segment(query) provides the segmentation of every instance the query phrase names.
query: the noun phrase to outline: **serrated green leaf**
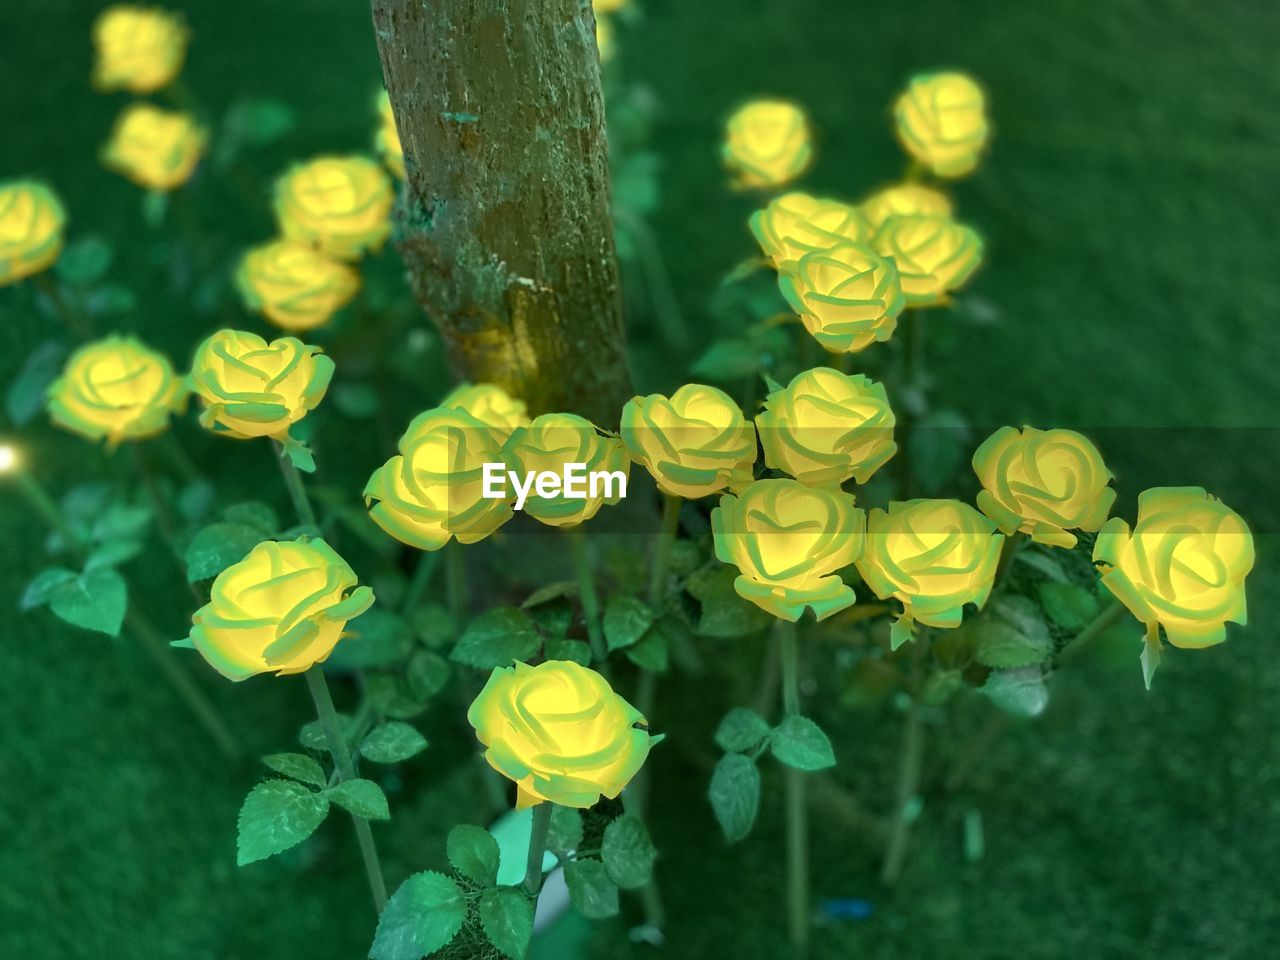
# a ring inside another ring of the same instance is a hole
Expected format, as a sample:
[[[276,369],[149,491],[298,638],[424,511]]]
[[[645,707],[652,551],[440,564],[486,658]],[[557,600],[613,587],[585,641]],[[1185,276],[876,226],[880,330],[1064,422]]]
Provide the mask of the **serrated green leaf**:
[[[357,816],[370,820],[388,820],[390,816],[387,800],[381,788],[375,783],[366,779],[357,778],[340,783],[324,791],[328,798]]]
[[[721,758],[713,773],[708,794],[715,816],[727,841],[731,843],[742,839],[751,831],[758,813],[760,793],[760,775],[755,763],[748,757],[739,753],[730,753]]]
[[[447,839],[447,857],[454,870],[462,876],[483,887],[491,886],[496,883],[500,854],[499,846],[495,838],[486,830],[478,826],[462,824],[454,827],[449,833]]]
[[[238,524],[219,522],[207,526],[198,531],[185,551],[188,581],[195,582],[215,577],[225,569],[242,559],[265,538],[256,528]]]
[[[503,887],[484,891],[479,900],[478,911],[482,929],[489,942],[500,952],[511,960],[523,960],[533,931],[534,913],[533,905],[521,890],[513,887]]]
[[[571,901],[583,916],[590,919],[602,919],[615,916],[619,910],[617,885],[608,877],[604,864],[595,860],[572,860],[565,865],[564,872]]]
[[[408,759],[426,749],[428,742],[418,730],[406,723],[399,721],[389,721],[371,730],[360,745],[360,752],[365,758],[378,763],[396,763]]]
[[[547,842],[548,849],[561,854],[575,850],[580,846],[583,838],[583,827],[582,816],[577,809],[556,805],[552,809],[551,819],[548,831]]]
[[[770,615],[737,594],[734,588],[735,573],[721,565],[696,571],[686,580],[686,590],[701,602],[701,610],[696,629],[702,636],[716,638],[735,638],[762,631],[772,623]]]
[[[6,394],[5,411],[16,426],[24,426],[44,409],[47,389],[60,372],[67,353],[67,347],[61,340],[49,340],[41,343],[28,354],[20,370],[13,379]]]
[[[259,501],[246,501],[230,505],[221,512],[224,520],[229,523],[253,528],[259,531],[264,539],[272,538],[279,532],[281,524],[277,513],[270,505]]]
[[[103,633],[113,637],[119,635],[127,607],[127,590],[125,582],[119,573],[110,568],[101,568],[85,572],[72,580],[64,582],[50,592],[48,602],[53,613],[66,622],[78,627]]]
[[[74,570],[58,567],[52,567],[39,572],[27,585],[20,600],[20,609],[25,612],[49,603],[51,596],[64,586],[75,580],[78,575]]]
[[[635,889],[643,886],[649,881],[657,854],[643,821],[631,814],[624,814],[610,823],[605,829],[601,851],[602,859],[609,877],[622,889]]]
[[[694,363],[690,369],[692,375],[721,383],[734,380],[739,380],[755,374],[761,368],[761,355],[758,348],[746,340],[732,339],[723,339],[712,343]]]
[[[451,660],[482,669],[511,665],[514,660],[528,661],[537,651],[541,642],[535,623],[525,612],[515,608],[501,607],[487,611],[477,618],[467,627],[451,654]]]
[[[551,583],[540,588],[532,594],[521,604],[521,608],[527,610],[560,598],[575,595],[579,589],[576,580],[566,580]]]
[[[396,672],[376,672],[367,674],[365,678],[365,692],[370,704],[376,712],[391,719],[404,720],[412,719],[422,713],[429,705],[429,701],[415,697],[409,687],[407,678]]]
[[[261,761],[270,769],[287,777],[321,788],[325,787],[326,779],[323,769],[317,761],[307,755],[295,753],[281,753],[264,756]]]
[[[997,598],[985,612],[964,629],[973,636],[976,660],[983,665],[998,668],[1010,668],[1028,666],[1042,662],[1052,653],[1053,645],[1051,637],[1037,605],[1027,597],[1013,595]]]
[[[402,617],[388,609],[376,605],[348,623],[342,642],[336,646],[325,666],[330,669],[352,671],[392,666],[403,662],[415,645],[411,630]]]
[[[452,940],[466,919],[467,907],[461,890],[453,879],[433,871],[426,871],[412,876],[401,885],[389,900],[380,917],[370,955],[370,960],[418,960],[442,948]]]
[[[237,831],[237,864],[242,866],[270,857],[294,846],[309,837],[326,817],[329,807],[328,798],[322,793],[314,792],[301,784],[285,780],[269,780],[255,786],[247,796],[238,816]]]
[[[429,700],[446,687],[452,672],[450,665],[443,657],[431,650],[418,650],[411,656],[406,671],[406,681],[408,689],[413,696],[422,700]]]
[[[991,672],[981,690],[996,706],[1017,716],[1034,717],[1042,713],[1048,703],[1049,696],[1040,666],[1030,666],[1013,669],[998,669]]]
[[[314,750],[328,752],[329,748],[323,725],[318,719],[307,723],[300,729],[299,740],[303,747]],[[349,744],[354,726],[354,722],[350,716],[342,713],[337,713],[336,718],[339,729]]]
[[[1100,604],[1094,593],[1074,584],[1049,581],[1039,584],[1038,593],[1046,614],[1055,625],[1067,631],[1078,632],[1090,623],[1100,611]]]
[[[419,642],[429,648],[439,650],[447,647],[458,637],[458,626],[452,613],[445,607],[439,604],[429,603],[420,606],[411,613],[409,617],[411,627]]]
[[[115,540],[104,544],[94,549],[85,562],[85,571],[108,567],[116,567],[124,564],[138,555],[142,550],[144,545],[143,541]]]
[[[796,769],[812,771],[830,768],[835,765],[835,758],[829,739],[816,723],[805,717],[793,714],[786,717],[773,732],[770,741],[771,752],[781,762]]]
[[[660,625],[654,625],[639,642],[632,646],[625,648],[624,653],[632,662],[644,669],[656,673],[665,673],[669,667],[669,650],[667,638]]]
[[[545,655],[547,660],[565,660],[575,662],[583,666],[591,666],[592,654],[589,644],[583,641],[565,638],[547,640],[545,646]]]
[[[1047,548],[1042,548],[1034,544],[1029,544],[1015,554],[1013,562],[1024,564],[1031,567],[1051,580],[1063,583],[1069,582],[1070,578],[1057,558],[1046,552]]]
[[[770,734],[770,728],[765,719],[752,709],[743,707],[734,707],[722,719],[715,733],[715,741],[720,748],[727,752],[743,752],[749,750]]]
[[[652,609],[642,601],[634,597],[619,595],[610,598],[607,603],[603,619],[603,628],[609,651],[627,648],[637,643],[654,623],[654,615]]]

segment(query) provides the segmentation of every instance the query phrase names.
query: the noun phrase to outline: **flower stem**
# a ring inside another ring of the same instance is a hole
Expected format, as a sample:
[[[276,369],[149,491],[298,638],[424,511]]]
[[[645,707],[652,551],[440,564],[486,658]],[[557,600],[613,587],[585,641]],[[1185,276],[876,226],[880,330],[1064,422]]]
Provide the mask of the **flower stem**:
[[[403,597],[402,608],[405,613],[410,613],[417,605],[433,577],[439,561],[439,551],[421,551],[414,572]]]
[[[920,699],[924,675],[926,635],[922,630],[912,641],[912,657],[909,684],[910,699],[904,723],[902,745],[899,756],[895,814],[887,850],[880,877],[882,883],[887,886],[893,886],[899,878],[905,859],[912,821],[911,810],[913,802],[919,791],[923,762],[924,730]]]
[[[284,481],[301,525],[311,528],[315,535],[319,535],[321,531],[299,470],[286,453],[282,442],[273,439],[272,442]]]
[[[140,443],[129,444],[136,469],[156,520],[156,525],[162,539],[174,558],[180,571],[185,571],[186,563],[184,554],[180,546],[176,528],[172,514],[160,491]],[[203,605],[206,601],[199,588],[184,575],[183,578],[198,607]]]
[[[523,888],[527,896],[535,899],[535,903],[541,889],[543,878],[543,862],[550,823],[553,811],[553,804],[547,800],[532,806],[532,828],[523,884]]]
[[[350,751],[340,726],[329,689],[320,664],[310,667],[304,675],[326,738],[326,742],[339,776],[339,783],[355,779],[355,770]],[[371,829],[366,819],[353,814],[352,819],[376,911],[380,915],[387,902],[387,891]]]
[[[449,609],[454,619],[456,628],[462,630],[467,603],[467,584],[464,545],[455,541],[445,546],[446,582]]]
[[[648,601],[650,606],[656,608],[665,597],[671,552],[678,533],[682,498],[667,493],[664,498],[661,528],[652,559],[648,589]]]
[[[1027,537],[1020,529],[1005,537],[994,577],[994,589],[998,589],[1002,586],[1014,559],[1018,551],[1022,548]]]
[[[601,628],[599,602],[586,541],[580,528],[571,528],[567,533],[575,575],[578,583],[580,599],[593,657],[596,662],[601,663],[605,661],[607,653]]]
[[[808,843],[809,827],[805,776],[803,771],[788,766],[786,773],[786,822],[788,922],[790,939],[798,956],[807,952],[809,937],[809,858]],[[799,661],[796,624],[779,619],[776,626],[782,671],[783,708],[786,716],[799,715]]]
[[[1063,666],[1073,661],[1081,655],[1094,639],[1116,623],[1127,609],[1122,603],[1112,602],[1095,617],[1093,621],[1089,624],[1058,653],[1055,659],[1055,666]]]

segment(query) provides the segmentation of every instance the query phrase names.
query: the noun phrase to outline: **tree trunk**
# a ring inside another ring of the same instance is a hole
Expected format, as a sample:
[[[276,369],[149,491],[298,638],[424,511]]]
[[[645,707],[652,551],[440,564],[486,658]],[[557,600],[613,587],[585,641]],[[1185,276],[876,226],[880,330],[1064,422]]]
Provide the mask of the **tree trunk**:
[[[418,299],[442,332],[456,375],[472,381],[497,382],[528,403],[532,412],[571,411],[613,428],[630,392],[611,219],[603,102],[591,0],[373,0],[373,15],[381,61],[406,159],[407,192],[400,216],[399,245]]]

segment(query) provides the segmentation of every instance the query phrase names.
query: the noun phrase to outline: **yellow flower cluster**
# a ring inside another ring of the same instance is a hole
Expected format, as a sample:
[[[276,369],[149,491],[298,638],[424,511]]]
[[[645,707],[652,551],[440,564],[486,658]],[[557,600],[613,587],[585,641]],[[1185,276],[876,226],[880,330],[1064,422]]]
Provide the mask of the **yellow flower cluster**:
[[[49,269],[62,251],[64,240],[65,214],[61,200],[44,184],[23,180],[0,183],[0,288]]]

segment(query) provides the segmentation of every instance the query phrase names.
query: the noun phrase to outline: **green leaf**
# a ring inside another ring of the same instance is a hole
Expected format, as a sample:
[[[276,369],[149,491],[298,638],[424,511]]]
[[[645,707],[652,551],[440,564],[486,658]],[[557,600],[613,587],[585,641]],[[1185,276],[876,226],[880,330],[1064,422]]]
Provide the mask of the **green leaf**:
[[[135,312],[137,308],[137,297],[131,288],[119,283],[102,283],[90,290],[85,297],[85,307],[92,315],[105,317],[114,316]]]
[[[406,672],[406,683],[410,693],[415,697],[424,700],[429,700],[446,687],[452,672],[450,665],[443,657],[431,650],[418,650],[410,658]]]
[[[669,649],[666,635],[660,625],[656,625],[648,631],[640,642],[623,650],[625,654],[634,664],[655,673],[665,673],[669,665]]]
[[[415,645],[413,636],[407,623],[399,615],[379,606],[375,606],[348,623],[342,642],[337,645],[326,666],[334,669],[350,671],[392,666],[403,662]]]
[[[1015,554],[1013,562],[1028,565],[1049,579],[1061,583],[1067,583],[1070,579],[1059,560],[1048,552],[1048,548],[1043,548],[1035,544],[1029,544],[1021,549]]]
[[[656,856],[656,851],[643,821],[633,814],[624,814],[610,823],[605,829],[601,851],[602,859],[609,877],[622,889],[635,889],[643,886],[649,881]]]
[[[583,666],[590,666],[592,659],[591,649],[588,643],[579,640],[564,638],[547,640],[545,646],[545,655],[547,660],[565,660],[575,662]]]
[[[1033,717],[1042,713],[1048,702],[1049,697],[1039,665],[1012,669],[998,669],[991,672],[981,690],[999,708],[1018,716]]]
[[[366,675],[365,691],[370,704],[376,712],[392,719],[403,720],[411,719],[422,713],[429,706],[429,701],[417,698],[409,688],[407,678],[396,672],[374,672]]]
[[[370,820],[386,820],[391,818],[386,798],[381,788],[375,783],[366,779],[357,778],[340,783],[324,792],[328,798],[357,816]]]
[[[770,734],[770,728],[765,719],[752,709],[743,707],[734,707],[722,719],[715,733],[715,741],[725,752],[743,752],[749,750]]]
[[[112,248],[107,242],[97,236],[89,235],[67,244],[57,260],[55,271],[60,279],[74,287],[87,287],[102,279],[108,273],[113,257]]]
[[[58,340],[47,340],[35,347],[27,356],[20,370],[11,382],[6,395],[5,411],[16,426],[24,426],[44,409],[47,389],[60,373],[67,351],[66,345]]]
[[[721,383],[732,380],[739,380],[755,374],[761,368],[761,356],[758,348],[746,340],[734,339],[723,339],[715,342],[695,361],[690,370],[694,376]]]
[[[567,863],[564,869],[565,878],[571,901],[583,916],[590,919],[603,919],[616,915],[619,910],[617,885],[608,877],[604,864],[595,860],[575,860]]]
[[[100,568],[85,572],[72,580],[64,582],[49,593],[49,606],[53,613],[69,624],[115,637],[119,635],[127,606],[127,590],[125,582],[119,573],[110,568]]]
[[[1140,656],[1145,688],[1150,691],[1153,679],[1161,663],[1162,656],[1161,639],[1158,630],[1148,630],[1144,638],[1143,650]]]
[[[735,638],[762,631],[771,624],[772,618],[762,610],[739,596],[734,589],[735,572],[721,565],[696,571],[686,580],[686,590],[702,604],[696,631],[703,636],[715,638]]]
[[[773,754],[780,762],[799,770],[812,771],[830,768],[835,765],[835,757],[828,737],[811,719],[797,715],[789,715],[780,723],[771,736],[770,747]]]
[[[541,641],[535,624],[528,614],[516,608],[501,607],[487,611],[473,621],[466,629],[451,654],[452,660],[471,666],[484,669],[510,665],[515,660],[527,661],[537,652]]]
[[[530,609],[557,599],[577,594],[578,585],[576,580],[565,580],[551,583],[540,588],[528,597],[521,605],[521,609]]]
[[[321,788],[325,787],[326,779],[323,769],[317,761],[307,755],[295,753],[281,753],[264,756],[261,761],[270,769],[287,777]]]
[[[1042,662],[1052,653],[1053,645],[1051,637],[1037,605],[1027,597],[1013,595],[996,598],[990,607],[970,624],[963,628],[974,643],[976,660],[983,665],[998,668],[1008,668],[1028,666]]]
[[[483,887],[493,886],[496,882],[500,855],[499,842],[486,830],[477,826],[463,824],[454,827],[449,833],[447,839],[447,854],[450,864],[457,873]]]
[[[727,841],[735,842],[745,837],[751,830],[757,816],[760,796],[760,775],[753,760],[741,753],[730,753],[721,758],[714,771],[709,788],[709,798],[716,818]]]
[[[323,725],[318,719],[309,722],[302,727],[299,734],[299,741],[303,747],[314,750],[328,752],[329,748]],[[354,726],[354,722],[350,716],[342,713],[336,713],[336,719],[340,731],[349,744]]]
[[[242,866],[270,857],[294,846],[310,836],[326,817],[330,803],[324,793],[317,793],[300,784],[285,780],[269,780],[255,786],[247,796],[238,816],[237,864]]]
[[[653,624],[654,614],[650,607],[642,601],[634,597],[620,595],[611,597],[607,603],[603,619],[603,628],[609,651],[622,649],[632,646],[640,640]]]
[[[455,881],[433,870],[413,875],[401,885],[389,900],[380,917],[370,955],[370,960],[418,960],[442,948],[454,938],[466,918],[467,906],[461,890]]]
[[[417,639],[426,647],[439,650],[449,645],[458,637],[458,626],[451,612],[440,604],[428,603],[420,606],[410,614],[410,624]]]
[[[240,142],[256,146],[263,146],[277,141],[293,130],[296,124],[295,112],[287,103],[277,99],[266,97],[238,100],[228,110],[225,122],[228,137]]]
[[[1100,604],[1094,593],[1075,584],[1047,581],[1039,584],[1038,593],[1046,614],[1055,625],[1070,632],[1079,632],[1096,617],[1100,609]]]
[[[500,952],[511,960],[523,960],[533,931],[534,913],[533,904],[520,889],[512,887],[485,890],[478,903],[478,912],[483,932],[491,944]]]
[[[219,522],[208,525],[197,532],[185,552],[188,581],[195,582],[215,577],[225,569],[243,558],[265,538],[258,529],[240,524]]]
[[[305,442],[287,434],[281,442],[281,449],[284,454],[299,471],[306,473],[313,473],[316,469],[312,450]]]
[[[143,538],[153,514],[149,506],[136,506],[121,502],[115,502],[110,505],[101,516],[96,517],[92,529],[93,540],[100,542],[107,542],[117,540],[135,540]]]
[[[277,512],[269,505],[259,501],[247,501],[230,505],[221,512],[223,519],[230,523],[257,529],[264,539],[273,537],[282,529]]]
[[[421,733],[409,724],[399,721],[389,721],[371,730],[360,746],[360,752],[365,758],[378,763],[396,763],[408,759],[426,749],[428,743]]]
[[[581,813],[576,809],[554,804],[547,839],[548,849],[561,854],[575,850],[581,845],[583,837],[583,823]]]
[[[52,567],[39,572],[27,585],[20,600],[20,609],[25,612],[49,603],[53,594],[76,579],[78,575],[74,570],[58,567]]]
[[[93,550],[85,562],[85,571],[108,567],[116,567],[122,565],[137,556],[142,550],[144,545],[143,541],[115,540],[104,544]]]

